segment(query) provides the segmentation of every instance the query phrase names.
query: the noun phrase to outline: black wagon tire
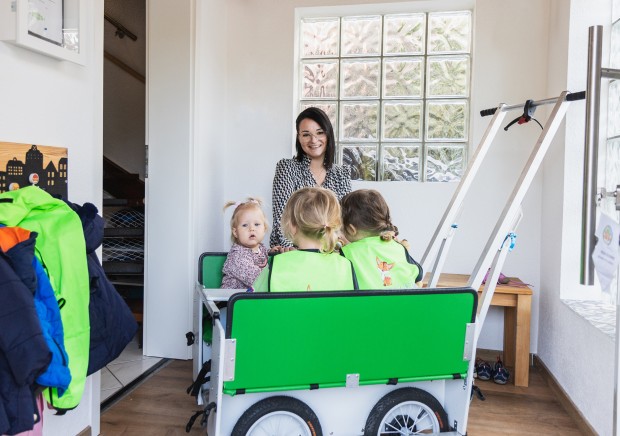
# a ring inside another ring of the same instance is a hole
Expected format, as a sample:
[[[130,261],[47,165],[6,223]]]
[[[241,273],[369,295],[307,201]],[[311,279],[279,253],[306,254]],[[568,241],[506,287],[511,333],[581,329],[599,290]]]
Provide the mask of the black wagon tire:
[[[365,436],[411,435],[420,434],[428,434],[449,431],[448,417],[445,411],[437,399],[432,395],[421,389],[411,387],[394,390],[380,399],[372,409],[367,419],[364,432]]]
[[[322,429],[318,418],[312,409],[305,403],[295,398],[286,396],[274,396],[259,401],[247,409],[242,415],[233,428],[232,436],[251,436],[255,434],[267,434],[281,436],[322,436]]]

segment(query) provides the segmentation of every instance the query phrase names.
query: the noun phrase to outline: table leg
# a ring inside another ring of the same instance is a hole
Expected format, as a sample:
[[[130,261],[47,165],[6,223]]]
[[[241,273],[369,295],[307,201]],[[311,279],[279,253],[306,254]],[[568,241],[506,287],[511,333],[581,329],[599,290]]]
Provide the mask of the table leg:
[[[517,331],[515,349],[515,386],[522,386],[527,387],[529,383],[529,363],[530,341],[531,302],[531,295],[519,295],[516,310],[516,325]]]
[[[504,307],[504,333],[503,356],[503,363],[507,366],[515,368],[515,364],[516,338],[519,332],[517,328],[517,307]]]

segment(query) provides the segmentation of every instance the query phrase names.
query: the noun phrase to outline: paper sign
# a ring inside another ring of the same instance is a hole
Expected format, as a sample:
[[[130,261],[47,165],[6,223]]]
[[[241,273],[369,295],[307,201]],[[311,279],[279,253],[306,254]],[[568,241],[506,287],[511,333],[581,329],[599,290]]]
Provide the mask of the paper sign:
[[[620,241],[619,237],[620,229],[620,225],[613,219],[604,213],[602,213],[599,220],[595,235],[597,236],[598,240],[592,254],[593,263],[603,291],[608,292],[610,284],[618,268],[619,256],[619,247]]]

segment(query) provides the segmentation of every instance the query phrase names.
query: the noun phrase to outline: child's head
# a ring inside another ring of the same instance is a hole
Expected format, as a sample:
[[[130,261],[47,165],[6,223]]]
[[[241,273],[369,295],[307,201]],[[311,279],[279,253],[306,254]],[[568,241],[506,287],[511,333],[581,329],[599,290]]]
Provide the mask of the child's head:
[[[334,251],[338,238],[337,234],[341,227],[340,205],[334,193],[328,189],[316,187],[301,188],[292,194],[285,207],[282,217],[282,228],[285,236],[300,248],[312,248],[299,245],[299,241],[307,240],[317,242],[322,252],[329,253]]]
[[[224,206],[224,210],[231,206],[235,206],[230,222],[231,230],[231,240],[247,248],[255,249],[262,241],[268,229],[268,224],[264,213],[261,207],[262,203],[259,199],[249,198],[246,201],[241,203],[229,201]]]
[[[344,196],[341,203],[342,211],[343,232],[348,241],[354,242],[363,238],[373,236],[380,236],[385,240],[389,240],[397,235],[397,228],[392,224],[390,214],[389,208],[385,200],[378,191],[370,189],[360,189],[352,192]]]

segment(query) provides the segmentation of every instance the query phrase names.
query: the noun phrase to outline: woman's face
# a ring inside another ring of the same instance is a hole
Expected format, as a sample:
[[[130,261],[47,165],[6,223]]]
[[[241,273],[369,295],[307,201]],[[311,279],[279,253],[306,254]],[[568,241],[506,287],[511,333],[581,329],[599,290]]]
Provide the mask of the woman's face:
[[[301,121],[299,125],[298,138],[304,153],[311,159],[323,159],[327,149],[327,141],[328,141],[326,133],[317,122],[311,119],[307,118]]]

